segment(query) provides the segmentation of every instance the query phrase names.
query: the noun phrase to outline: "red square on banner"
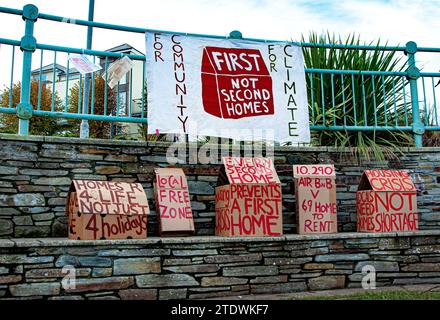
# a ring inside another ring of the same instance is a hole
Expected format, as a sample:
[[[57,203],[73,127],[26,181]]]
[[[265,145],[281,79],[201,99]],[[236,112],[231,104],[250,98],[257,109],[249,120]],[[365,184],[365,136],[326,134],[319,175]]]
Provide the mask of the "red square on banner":
[[[272,80],[264,61],[260,51],[256,49],[228,48],[215,47],[204,47],[203,54],[201,72],[203,105],[205,112],[217,117],[227,119],[237,119],[265,115],[274,115],[274,107],[272,85]]]

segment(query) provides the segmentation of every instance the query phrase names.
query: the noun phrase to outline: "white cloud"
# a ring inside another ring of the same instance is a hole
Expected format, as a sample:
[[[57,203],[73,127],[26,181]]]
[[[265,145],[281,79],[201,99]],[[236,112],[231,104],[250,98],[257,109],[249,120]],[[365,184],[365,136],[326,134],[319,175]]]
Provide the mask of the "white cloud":
[[[126,0],[96,0],[95,15],[96,21],[157,29],[186,32],[225,35],[237,28],[246,37],[264,38],[279,40],[298,40],[302,34],[307,34],[311,31],[328,31],[343,35],[353,32],[360,34],[362,39],[373,41],[379,39],[388,40],[389,44],[398,44],[403,45],[410,40],[416,41],[420,46],[439,46],[437,33],[440,28],[440,8],[438,1],[385,0],[367,1],[358,0],[324,1],[285,0],[275,1],[256,0],[228,1],[189,0],[185,1],[170,0],[154,1]],[[37,42],[83,48],[86,41],[86,28],[82,27],[45,21],[40,19],[36,24],[35,31]],[[41,0],[0,0],[0,6],[20,8],[31,1],[38,6],[41,12],[76,18],[87,19],[88,0],[69,1]],[[143,51],[144,47],[143,35],[124,32],[94,29],[93,49],[102,50],[127,42]],[[20,17],[1,14],[0,25],[0,37],[16,39],[20,39],[24,31],[24,25]],[[430,55],[419,55],[421,61],[431,72],[440,69],[440,59]],[[1,70],[10,70],[10,54],[5,45],[0,50]],[[0,84],[8,83],[9,73],[4,71],[0,75]],[[21,63],[17,55],[16,79],[20,77],[19,69]],[[39,60],[36,56],[34,67],[39,66]],[[47,56],[44,63],[50,63],[51,57]]]

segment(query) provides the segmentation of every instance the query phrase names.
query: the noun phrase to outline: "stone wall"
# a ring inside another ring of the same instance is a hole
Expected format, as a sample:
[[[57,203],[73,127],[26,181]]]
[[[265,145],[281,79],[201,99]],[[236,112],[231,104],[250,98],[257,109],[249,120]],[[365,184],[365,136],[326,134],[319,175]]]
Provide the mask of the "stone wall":
[[[117,180],[143,183],[152,211],[149,217],[148,235],[157,235],[157,225],[155,216],[152,186],[153,171],[156,166],[168,166],[165,155],[170,143],[83,139],[46,137],[23,137],[11,135],[0,135],[0,237],[65,237],[67,233],[67,220],[64,213],[65,199],[71,179]],[[337,171],[337,183],[338,219],[340,231],[354,231],[356,227],[355,198],[358,183],[363,170],[367,168],[404,168],[411,172],[419,189],[418,198],[421,229],[431,229],[440,227],[440,148],[406,148],[401,150],[402,154],[399,159],[384,163],[372,162],[359,163],[350,156],[351,150],[340,150],[325,147],[319,148],[281,147],[274,150],[276,167],[283,185],[283,217],[285,234],[295,233],[295,202],[292,175],[292,164],[334,163]],[[214,203],[214,193],[219,165],[181,164],[187,175],[195,221],[197,235],[213,235],[215,222]],[[197,151],[197,147],[189,146],[186,158],[191,158]]]
[[[362,269],[365,265],[371,265],[376,269],[377,286],[434,283],[440,283],[440,231],[422,231],[413,233],[364,234],[358,233],[345,233],[315,236],[290,235],[270,238],[229,238],[208,236],[185,238],[151,238],[143,240],[132,240],[72,241],[61,239],[26,239],[0,240],[0,299],[199,299],[252,294],[275,293],[342,288],[360,287],[363,276]],[[75,271],[68,269],[71,275],[76,274],[75,287],[65,288],[62,280],[65,275],[62,268],[69,265],[75,267]]]

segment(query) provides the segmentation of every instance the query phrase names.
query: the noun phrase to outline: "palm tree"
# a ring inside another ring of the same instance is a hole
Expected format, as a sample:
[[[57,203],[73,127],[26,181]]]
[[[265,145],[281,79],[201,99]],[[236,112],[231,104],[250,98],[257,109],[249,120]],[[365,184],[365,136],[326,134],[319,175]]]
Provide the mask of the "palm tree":
[[[352,147],[353,153],[356,157],[369,159],[373,157],[379,161],[396,156],[397,147],[412,145],[412,137],[410,133],[402,131],[378,131],[373,128],[368,131],[347,131],[347,126],[391,127],[400,126],[407,126],[411,124],[410,105],[408,82],[402,75],[380,74],[361,74],[354,72],[344,74],[313,72],[306,75],[309,97],[309,109],[312,119],[310,124],[320,127],[325,130],[313,130],[312,135],[312,143],[320,146]],[[325,48],[317,47],[303,47],[304,62],[306,68],[334,70],[402,72],[406,66],[395,51]],[[365,45],[358,36],[350,35],[344,40],[328,33],[320,35],[312,32],[307,39],[303,36],[301,41],[317,44]],[[327,130],[327,126],[338,126],[341,130]],[[376,42],[375,46],[380,46],[380,41]]]

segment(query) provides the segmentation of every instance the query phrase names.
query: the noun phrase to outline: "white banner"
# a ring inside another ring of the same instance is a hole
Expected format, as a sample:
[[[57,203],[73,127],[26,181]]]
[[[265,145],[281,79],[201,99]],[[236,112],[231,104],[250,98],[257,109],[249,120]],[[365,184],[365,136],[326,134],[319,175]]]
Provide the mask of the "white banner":
[[[148,95],[148,134],[171,133],[214,136],[243,140],[270,140],[280,142],[310,143],[310,136],[306,86],[303,60],[301,48],[288,43],[266,43],[233,39],[215,39],[171,34],[146,32],[146,71]]]

